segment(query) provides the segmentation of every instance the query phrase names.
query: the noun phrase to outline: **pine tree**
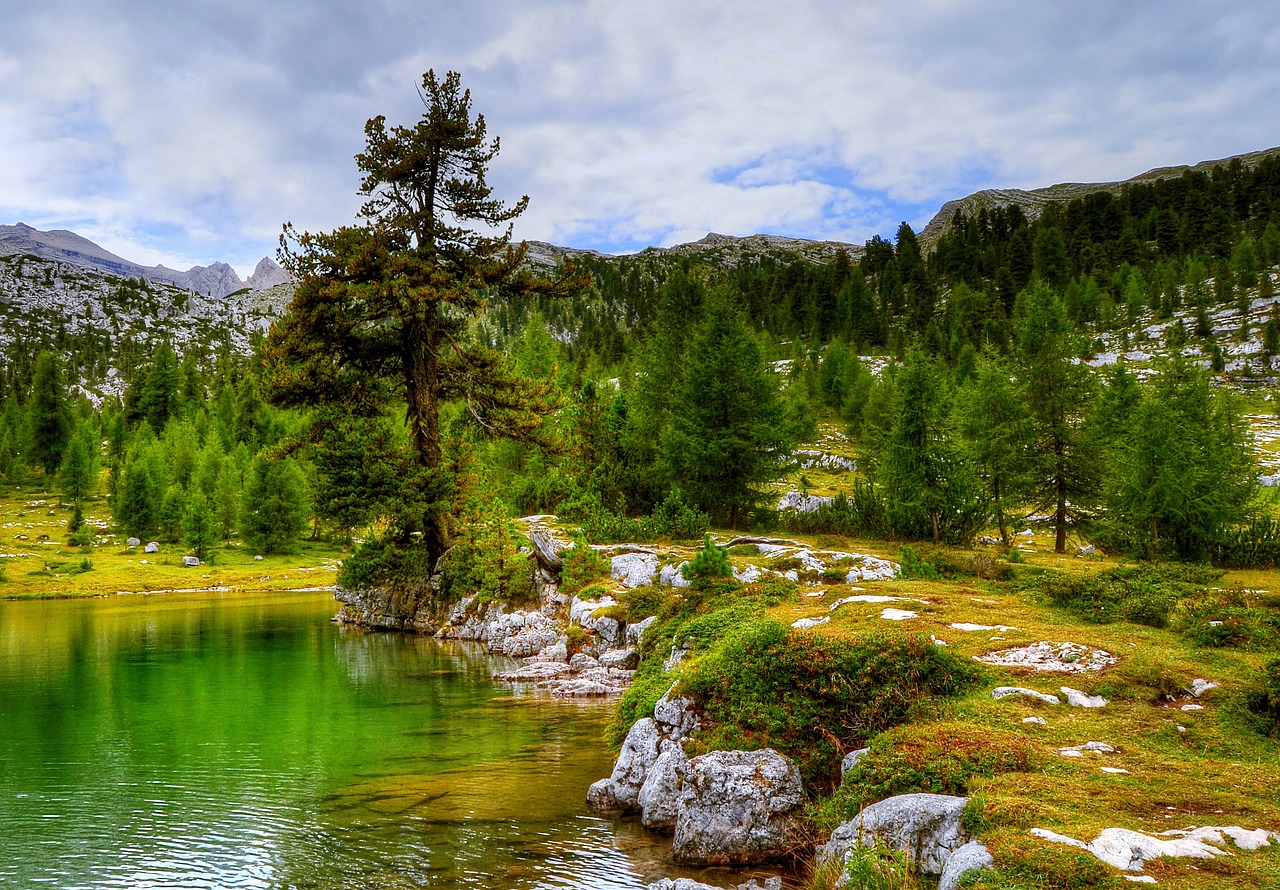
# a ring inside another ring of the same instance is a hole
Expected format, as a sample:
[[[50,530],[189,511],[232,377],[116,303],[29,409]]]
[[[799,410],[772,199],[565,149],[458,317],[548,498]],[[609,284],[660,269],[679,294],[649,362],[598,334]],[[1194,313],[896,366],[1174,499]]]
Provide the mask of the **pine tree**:
[[[42,351],[36,361],[27,408],[27,455],[29,460],[42,468],[48,479],[52,479],[62,461],[63,453],[70,439],[72,430],[72,418],[60,364],[52,353]]]
[[[196,557],[204,561],[213,562],[218,542],[218,531],[212,508],[204,494],[198,491],[190,497],[183,525],[185,541],[192,550]]]
[[[179,413],[181,405],[181,378],[176,356],[167,342],[161,341],[156,347],[138,398],[138,412],[146,420],[157,435],[163,432],[168,421]]]
[[[273,327],[266,350],[271,398],[281,404],[300,406],[333,405],[359,416],[374,416],[396,403],[404,409],[414,456],[403,482],[402,510],[391,519],[390,535],[406,547],[417,541],[431,563],[442,553],[452,532],[453,484],[446,467],[440,405],[455,398],[488,436],[536,440],[554,402],[546,385],[521,380],[505,357],[474,339],[471,324],[495,295],[505,299],[537,292],[554,295],[578,289],[586,282],[575,272],[567,272],[554,283],[536,280],[525,268],[525,247],[512,245],[509,223],[525,210],[527,197],[510,206],[493,198],[485,175],[500,146],[489,141],[483,116],[472,116],[470,92],[462,90],[459,75],[450,71],[442,81],[428,71],[420,92],[426,111],[413,127],[388,127],[382,116],[367,121],[365,150],[355,159],[362,174],[363,224],[317,235],[285,229],[285,263],[297,284],[287,315]],[[476,227],[507,226],[505,233],[492,237]]]
[[[63,495],[73,505],[73,517],[68,526],[72,532],[78,530],[83,521],[83,502],[93,494],[97,477],[97,452],[95,431],[89,423],[82,423],[73,436],[65,451],[58,475],[58,484]]]
[[[296,462],[290,459],[270,459],[260,455],[254,462],[246,489],[243,510],[244,537],[259,553],[270,554],[295,552],[299,536],[305,531],[308,520],[306,480]]]
[[[765,499],[764,485],[777,479],[790,464],[794,442],[787,425],[776,379],[765,364],[757,341],[725,294],[717,291],[710,296],[703,321],[691,332],[680,384],[672,409],[670,426],[662,433],[662,463],[669,479],[705,512],[724,517],[736,528],[743,515]]]
[[[119,480],[116,500],[113,508],[116,524],[128,535],[141,538],[149,537],[159,529],[162,505],[168,481],[162,448],[149,431],[149,426],[144,426],[145,433],[137,438],[130,448]]]

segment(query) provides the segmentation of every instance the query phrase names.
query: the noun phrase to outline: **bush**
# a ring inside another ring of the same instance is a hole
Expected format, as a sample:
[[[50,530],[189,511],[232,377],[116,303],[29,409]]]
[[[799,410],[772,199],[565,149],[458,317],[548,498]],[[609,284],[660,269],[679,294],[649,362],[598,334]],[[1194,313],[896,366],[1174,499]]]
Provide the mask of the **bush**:
[[[903,546],[901,554],[899,578],[905,580],[915,580],[936,581],[941,580],[941,575],[931,563],[923,561],[915,549],[909,546]]]
[[[632,518],[612,512],[597,501],[579,501],[566,508],[565,516],[579,522],[587,538],[594,543],[649,542],[662,539],[693,540],[705,534],[710,525],[710,516],[684,503],[679,492],[673,492],[648,516]]]
[[[1173,627],[1181,635],[1199,645],[1212,647],[1266,650],[1280,646],[1280,611],[1263,603],[1255,594],[1247,593],[1238,587],[1222,590],[1207,590],[1189,597],[1180,602],[1172,618]]]
[[[590,546],[585,535],[580,532],[575,536],[573,545],[565,552],[563,567],[561,571],[562,590],[567,594],[576,592],[595,579],[608,574],[609,566],[606,558]]]
[[[727,632],[705,656],[688,668],[681,686],[702,705],[706,719],[700,743],[706,750],[774,748],[795,759],[809,785],[832,787],[844,752],[885,730],[908,720],[929,697],[955,695],[971,687],[979,677],[976,666],[934,645],[927,636],[883,632],[855,642],[814,634],[795,633],[775,621],[757,620],[742,623]]]
[[[1053,603],[1092,623],[1109,623],[1121,621],[1161,628],[1169,626],[1172,612],[1181,600],[1205,592],[1204,585],[1220,578],[1222,573],[1213,569],[1182,565],[1170,566],[1147,563],[1137,566],[1121,566],[1090,577],[1074,577],[1046,572],[1032,576],[1028,585],[1038,589]]]
[[[1254,725],[1259,732],[1271,739],[1280,739],[1280,659],[1270,661],[1264,668],[1260,682],[1244,695],[1244,705],[1253,718]]]
[[[1030,742],[1023,736],[982,727],[960,724],[922,724],[892,730],[875,738],[870,749],[846,775],[841,786],[821,811],[820,818],[830,828],[852,817],[866,805],[899,794],[922,792],[966,796],[971,790],[971,778],[1031,770],[1032,750]]]
[[[697,552],[693,560],[684,565],[682,569],[682,576],[688,580],[722,578],[732,577],[732,567],[729,560],[727,550],[720,548],[714,543],[709,535],[704,535],[704,546]]]

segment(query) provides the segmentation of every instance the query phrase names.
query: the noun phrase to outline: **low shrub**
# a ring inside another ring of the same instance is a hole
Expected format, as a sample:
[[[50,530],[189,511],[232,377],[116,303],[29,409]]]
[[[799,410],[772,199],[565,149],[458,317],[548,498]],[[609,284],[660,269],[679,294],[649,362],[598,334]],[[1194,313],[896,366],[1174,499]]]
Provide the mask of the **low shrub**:
[[[695,554],[694,558],[683,566],[681,573],[686,580],[726,578],[732,577],[732,567],[729,560],[727,550],[719,547],[715,544],[709,535],[704,535],[704,546]]]
[[[568,594],[575,593],[594,580],[609,573],[609,562],[604,556],[590,546],[585,535],[580,532],[575,536],[573,545],[564,553],[561,574],[561,590]]]
[[[1168,627],[1173,610],[1181,600],[1206,592],[1203,586],[1219,579],[1223,572],[1205,567],[1145,563],[1137,566],[1121,566],[1092,576],[1076,577],[1050,572],[1039,572],[1031,575],[1023,585],[1036,589],[1053,603],[1092,623],[1109,623],[1120,621],[1160,628]]]
[[[680,492],[672,492],[649,516],[627,517],[611,511],[596,501],[576,502],[565,511],[565,516],[579,522],[587,538],[594,543],[648,542],[665,539],[680,540],[695,540],[705,534],[710,525],[710,516],[683,502]]]
[[[901,553],[899,577],[904,580],[913,580],[936,581],[941,580],[941,575],[932,563],[924,561],[913,547],[904,546]]]
[[[978,681],[976,666],[933,644],[926,635],[883,632],[854,642],[816,634],[797,633],[774,621],[759,619],[743,622],[727,630],[713,647],[686,670],[681,688],[696,698],[705,713],[704,729],[699,742],[706,750],[775,748],[795,760],[810,787],[833,787],[844,751],[889,728],[907,721],[927,698],[960,694]]]
[[[1223,590],[1208,590],[1180,602],[1172,618],[1172,625],[1179,634],[1199,645],[1220,648],[1235,648],[1261,650],[1273,649],[1280,645],[1280,609],[1258,597],[1237,587]]]
[[[1270,739],[1280,739],[1280,658],[1269,662],[1264,668],[1260,680],[1256,686],[1245,693],[1243,702],[1253,721],[1255,728]]]
[[[851,818],[866,805],[899,794],[923,792],[964,796],[970,792],[972,778],[1027,771],[1032,768],[1032,746],[1024,736],[971,725],[949,723],[915,724],[886,732],[873,740],[871,748],[846,775],[841,786],[814,816],[831,827]]]

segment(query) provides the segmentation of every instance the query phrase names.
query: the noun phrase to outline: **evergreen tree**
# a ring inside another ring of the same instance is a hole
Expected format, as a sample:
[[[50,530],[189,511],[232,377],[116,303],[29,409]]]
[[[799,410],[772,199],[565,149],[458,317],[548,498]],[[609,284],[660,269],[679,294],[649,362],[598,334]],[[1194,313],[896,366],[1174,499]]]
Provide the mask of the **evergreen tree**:
[[[972,516],[973,489],[967,468],[951,436],[950,417],[951,405],[942,370],[917,345],[911,345],[897,377],[893,421],[876,465],[875,480],[881,484],[890,521],[898,532],[916,538],[931,538],[936,544],[944,535],[951,540],[966,540],[975,528],[956,517]]]
[[[1108,522],[1131,546],[1150,557],[1166,551],[1182,558],[1203,558],[1206,548],[1223,527],[1240,520],[1257,486],[1251,436],[1236,397],[1230,390],[1212,388],[1207,374],[1175,352],[1166,357],[1156,382],[1145,391],[1129,417],[1124,433],[1111,452],[1105,497],[1108,508]]]
[[[1024,314],[1017,325],[1019,377],[1024,382],[1035,436],[1036,498],[1053,510],[1055,530],[1055,552],[1065,552],[1067,528],[1073,513],[1094,500],[1098,484],[1098,463],[1096,443],[1085,433],[1085,411],[1093,392],[1090,368],[1073,360],[1077,354],[1075,334],[1059,295],[1046,283],[1038,280],[1018,299]]]
[[[149,432],[149,427],[143,427],[148,433],[138,437],[130,448],[119,480],[116,500],[113,508],[116,524],[129,536],[146,538],[158,531],[163,502],[168,483],[162,448]]]
[[[385,117],[372,118],[365,126],[366,148],[355,159],[362,174],[363,224],[317,235],[286,230],[286,264],[296,283],[293,300],[284,318],[273,327],[267,348],[271,398],[282,405],[336,405],[355,415],[372,416],[397,403],[405,410],[414,459],[403,481],[403,510],[392,518],[390,536],[406,547],[418,541],[430,564],[443,552],[451,533],[454,482],[446,467],[440,405],[455,398],[465,405],[470,418],[491,436],[536,440],[554,403],[547,387],[520,379],[504,356],[474,339],[471,324],[494,295],[506,300],[535,293],[554,295],[577,289],[585,282],[569,270],[554,283],[533,279],[525,265],[526,250],[511,244],[509,227],[497,238],[472,228],[504,226],[525,211],[527,197],[510,206],[492,198],[485,172],[498,151],[497,140],[489,141],[483,116],[472,116],[470,92],[461,89],[459,74],[450,71],[442,81],[428,71],[420,92],[426,111],[414,127],[387,127]]]
[[[95,432],[90,423],[83,423],[76,431],[66,449],[58,475],[58,484],[63,495],[73,505],[73,517],[69,525],[71,532],[78,530],[83,520],[83,505],[85,500],[92,495],[97,479],[97,452]]]
[[[254,462],[246,489],[243,510],[244,536],[255,550],[262,554],[290,553],[296,550],[298,539],[306,528],[308,517],[306,480],[297,463],[290,459],[270,459],[260,455]]]
[[[983,357],[971,382],[960,391],[957,409],[959,429],[965,441],[968,459],[976,474],[983,483],[990,499],[1000,536],[1005,545],[1009,544],[1005,510],[1006,503],[1018,504],[1031,494],[1034,438],[1025,390],[1014,378],[1011,366],[997,354],[989,352]]]
[[[743,515],[767,497],[763,487],[778,478],[791,463],[792,438],[786,423],[776,381],[764,361],[757,342],[737,310],[721,292],[710,298],[703,322],[692,331],[670,424],[662,436],[662,461],[670,480],[704,511],[727,519],[735,528]]]
[[[60,363],[52,353],[41,352],[36,361],[27,408],[27,455],[29,460],[43,468],[47,478],[52,479],[62,461],[63,453],[70,439],[73,423]]]
[[[168,343],[161,341],[156,347],[138,399],[138,411],[157,435],[162,433],[170,418],[179,414],[181,406],[181,376],[176,356]]]
[[[210,503],[202,492],[197,491],[190,497],[183,523],[184,539],[197,558],[207,562],[213,562],[218,543],[219,536],[216,521]]]

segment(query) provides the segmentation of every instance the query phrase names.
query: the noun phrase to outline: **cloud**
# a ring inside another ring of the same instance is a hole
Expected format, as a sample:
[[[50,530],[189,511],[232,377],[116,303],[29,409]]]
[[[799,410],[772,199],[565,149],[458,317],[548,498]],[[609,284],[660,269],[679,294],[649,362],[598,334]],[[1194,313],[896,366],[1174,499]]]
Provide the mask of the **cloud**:
[[[362,123],[375,113],[408,124],[422,111],[414,89],[424,69],[458,69],[504,149],[489,176],[498,195],[533,198],[518,235],[610,251],[696,238],[710,230],[742,235],[758,231],[856,241],[892,232],[903,218],[919,226],[945,201],[978,188],[1126,178],[1154,166],[1187,163],[1268,147],[1275,138],[1280,14],[1252,1],[1025,4],[1011,0],[918,0],[891,5],[863,2],[740,3],[555,0],[514,4],[485,0],[462,4],[417,0],[276,4],[231,0],[166,6],[127,0],[99,8],[66,0],[48,0],[8,12],[0,53],[0,221],[74,228],[124,256],[174,265],[226,259],[246,271],[274,242],[286,219],[314,231],[350,222],[359,204],[353,155],[362,147]]]

